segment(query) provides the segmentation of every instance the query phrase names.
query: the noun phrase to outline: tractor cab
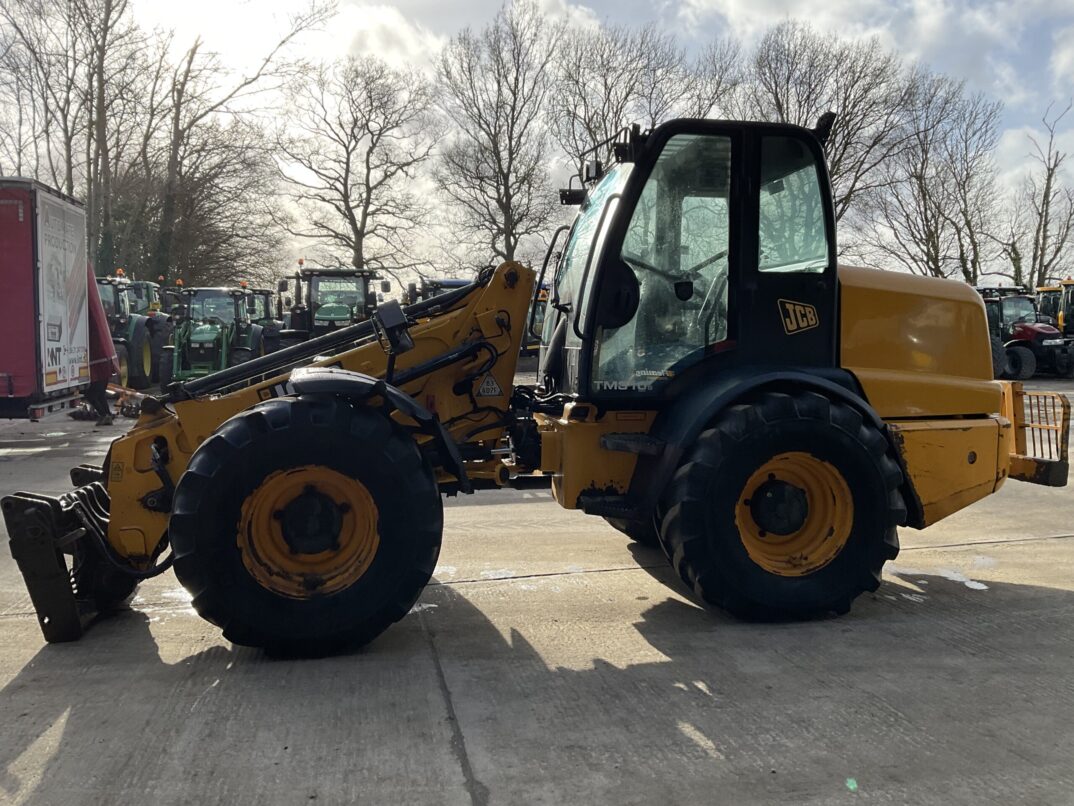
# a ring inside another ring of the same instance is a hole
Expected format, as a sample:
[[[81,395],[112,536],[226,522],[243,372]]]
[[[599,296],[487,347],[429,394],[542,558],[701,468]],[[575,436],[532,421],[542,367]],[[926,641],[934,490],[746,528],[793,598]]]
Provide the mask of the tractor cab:
[[[1067,278],[1052,286],[1040,287],[1036,289],[1038,312],[1051,318],[1064,337],[1074,337],[1074,279]]]
[[[120,279],[112,277],[97,277],[98,292],[111,329],[115,332],[116,328],[124,326],[132,313],[130,299],[126,291],[127,284]]]
[[[122,386],[144,389],[151,383],[153,364],[151,335],[148,317],[137,311],[132,303],[130,282],[123,276],[97,277],[98,292],[103,306],[116,353],[118,370],[114,375],[112,381]]]
[[[183,288],[180,293],[180,301],[171,314],[176,323],[170,344],[165,348],[158,374],[163,387],[176,380],[186,380],[207,375],[264,354],[265,350],[262,327],[252,322],[250,314],[250,296],[245,288]]]
[[[152,317],[162,310],[160,292],[160,287],[157,283],[134,280],[129,282],[127,288],[133,312]]]
[[[284,335],[290,341],[320,335],[367,320],[375,309],[377,302],[376,290],[372,282],[380,278],[373,270],[304,268],[294,274],[295,290],[294,304],[290,306],[289,332]],[[278,292],[282,294],[289,290],[288,280],[279,280]],[[390,291],[390,284],[384,280],[381,285],[382,292]]]
[[[252,321],[263,328],[266,352],[272,352],[281,347],[281,332],[284,327],[282,305],[281,301],[277,293],[269,289],[254,289],[248,290],[249,296],[248,307]]]
[[[552,281],[542,337],[540,373],[545,390],[572,393],[613,405],[619,399],[642,400],[672,396],[709,368],[796,366],[823,370],[836,366],[837,296],[835,226],[829,181],[819,133],[799,127],[680,119],[642,135],[636,127],[613,146],[618,163],[606,172],[597,164],[586,171],[596,182],[587,189]],[[577,189],[560,193],[567,203],[579,200]]]

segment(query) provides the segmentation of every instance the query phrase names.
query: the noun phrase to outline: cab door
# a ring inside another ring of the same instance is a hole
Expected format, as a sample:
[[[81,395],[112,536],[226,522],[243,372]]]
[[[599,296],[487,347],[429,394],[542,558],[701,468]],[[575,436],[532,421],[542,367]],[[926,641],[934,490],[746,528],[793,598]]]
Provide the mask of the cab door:
[[[827,367],[837,365],[838,302],[834,216],[828,177],[820,145],[810,134],[787,129],[777,130],[760,128],[747,142],[750,181],[747,216],[741,255],[740,314],[740,358],[750,364]]]

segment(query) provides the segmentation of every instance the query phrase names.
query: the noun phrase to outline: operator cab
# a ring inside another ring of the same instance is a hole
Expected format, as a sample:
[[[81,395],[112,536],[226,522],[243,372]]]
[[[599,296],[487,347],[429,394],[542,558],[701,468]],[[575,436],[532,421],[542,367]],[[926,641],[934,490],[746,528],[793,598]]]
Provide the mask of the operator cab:
[[[183,307],[182,312],[183,316],[197,322],[213,323],[227,325],[238,323],[241,327],[250,323],[250,316],[246,299],[248,293],[243,289],[217,288],[195,288],[182,291]]]
[[[109,277],[97,277],[98,291],[107,319],[111,321],[125,322],[131,315],[130,301],[128,297],[126,283],[115,278]]]
[[[835,227],[830,186],[821,146],[832,121],[827,115],[816,131],[788,125],[676,119],[644,135],[636,129],[614,146],[618,161],[586,194],[554,276],[542,336],[541,380],[548,391],[574,393],[615,406],[617,398],[636,408],[640,396],[655,400],[676,395],[675,388],[710,368],[768,365],[824,369],[836,367],[837,297]]]

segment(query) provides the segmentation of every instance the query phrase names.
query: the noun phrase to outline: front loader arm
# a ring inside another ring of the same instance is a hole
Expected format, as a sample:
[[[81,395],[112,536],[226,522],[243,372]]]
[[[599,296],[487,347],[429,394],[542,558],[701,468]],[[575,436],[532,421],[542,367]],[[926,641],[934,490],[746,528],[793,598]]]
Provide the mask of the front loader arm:
[[[231,417],[271,398],[303,393],[347,395],[346,388],[361,389],[351,396],[363,404],[387,408],[434,461],[442,489],[469,492],[468,479],[504,482],[503,464],[493,450],[513,416],[510,403],[516,365],[526,327],[526,313],[533,292],[534,272],[516,263],[505,263],[466,292],[438,305],[428,303],[408,309],[413,348],[396,356],[392,386],[383,384],[389,361],[384,349],[372,335],[329,347],[326,339],[313,346],[322,352],[315,357],[302,355],[305,344],[287,351],[283,358],[269,356],[174,387],[161,399],[147,398],[135,427],[112,443],[100,478],[75,493],[92,488],[91,507],[78,502],[87,495],[66,494],[61,500],[21,493],[4,498],[3,509],[13,546],[21,546],[19,562],[43,626],[59,613],[81,613],[85,618],[65,617],[64,628],[45,633],[49,641],[76,639],[92,609],[76,598],[62,555],[76,553],[76,545],[92,531],[106,536],[107,561],[137,577],[153,573],[166,544],[172,492],[198,447]],[[324,384],[324,373],[307,373],[292,383],[291,371],[303,367],[331,368],[357,385]],[[92,596],[92,591],[78,590],[78,597]],[[86,517],[100,530],[85,528]]]

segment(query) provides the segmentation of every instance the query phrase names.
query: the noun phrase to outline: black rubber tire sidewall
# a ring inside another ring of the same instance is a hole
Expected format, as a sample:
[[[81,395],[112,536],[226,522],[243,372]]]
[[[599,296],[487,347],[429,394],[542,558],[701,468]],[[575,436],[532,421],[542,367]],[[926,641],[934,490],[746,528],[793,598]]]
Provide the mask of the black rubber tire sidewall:
[[[1011,377],[1016,380],[1027,380],[1033,377],[1036,371],[1036,359],[1033,353],[1029,348],[1019,345],[1015,345],[1008,348],[1008,364]]]
[[[196,452],[179,483],[170,536],[176,551],[176,574],[195,596],[195,607],[206,618],[222,627],[229,640],[288,653],[319,654],[365,643],[407,613],[431,575],[438,557],[442,528],[442,504],[433,474],[409,435],[378,412],[332,398],[297,398],[266,402],[228,421]],[[271,472],[308,464],[321,464],[363,482],[378,505],[380,544],[372,565],[358,581],[343,591],[306,600],[289,599],[260,586],[246,569],[235,539],[243,501]],[[220,463],[222,457],[228,457],[207,482],[197,476],[208,466]]]
[[[763,421],[754,409],[749,427],[741,429],[733,440],[726,425],[704,432],[678,472],[662,507],[661,542],[685,582],[706,602],[725,608],[741,617],[755,619],[799,618],[848,610],[852,600],[864,590],[875,590],[883,563],[898,551],[894,528],[902,511],[896,488],[902,478],[892,460],[861,440],[862,432],[870,429],[856,412],[844,419],[858,429],[837,426],[838,413],[829,420],[811,416]],[[735,525],[735,507],[750,476],[773,456],[794,451],[806,452],[832,465],[847,483],[854,505],[853,525],[845,546],[827,565],[800,577],[776,575],[763,569],[750,558]],[[873,429],[872,442],[883,438]]]

